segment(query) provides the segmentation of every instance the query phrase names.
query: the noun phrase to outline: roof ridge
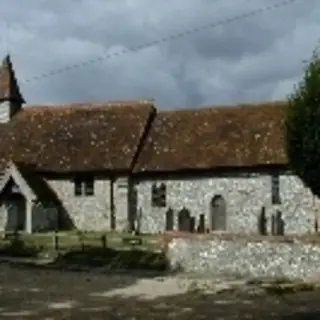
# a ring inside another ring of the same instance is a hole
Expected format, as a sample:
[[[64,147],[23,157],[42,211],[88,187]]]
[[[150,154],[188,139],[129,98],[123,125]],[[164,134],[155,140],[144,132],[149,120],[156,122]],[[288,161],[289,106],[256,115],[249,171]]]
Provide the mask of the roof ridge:
[[[68,109],[90,109],[97,108],[101,109],[111,107],[118,107],[124,106],[129,107],[152,106],[154,106],[154,102],[150,100],[116,100],[112,101],[108,99],[107,101],[79,102],[64,103],[54,104],[49,104],[51,103],[44,104],[26,105],[25,108],[26,110],[35,109],[46,109],[50,110],[55,109],[55,110]]]
[[[59,112],[68,110],[69,111],[78,111],[83,110],[81,111],[94,110],[107,110],[111,108],[118,108],[122,107],[131,108],[154,107],[154,103],[140,102],[128,101],[120,102],[122,101],[116,102],[109,102],[103,103],[81,103],[59,104],[54,104],[50,105],[50,104],[44,105],[46,104],[32,105],[27,105],[24,107],[24,111],[31,112],[41,111]]]
[[[287,103],[286,102],[285,100],[273,100],[275,101],[271,101],[249,102],[239,103],[232,105],[233,104],[217,105],[208,105],[196,107],[186,108],[177,108],[170,110],[165,110],[157,112],[160,114],[164,114],[179,113],[190,112],[209,111],[214,109],[219,110],[233,110],[243,108],[250,109],[248,108],[269,107],[267,108],[278,106],[283,106]]]
[[[35,105],[32,106],[62,106],[85,105],[106,105],[113,104],[111,105],[118,104],[149,104],[154,103],[154,100],[140,99],[136,99],[138,100],[105,100],[81,101],[71,102],[51,103],[46,103]]]

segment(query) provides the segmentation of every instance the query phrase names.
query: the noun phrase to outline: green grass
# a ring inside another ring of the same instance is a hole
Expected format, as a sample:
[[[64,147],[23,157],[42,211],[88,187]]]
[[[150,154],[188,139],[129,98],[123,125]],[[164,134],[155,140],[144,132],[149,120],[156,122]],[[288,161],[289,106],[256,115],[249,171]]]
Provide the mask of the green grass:
[[[101,266],[105,266],[112,269],[141,269],[162,271],[166,269],[167,265],[165,254],[154,241],[159,239],[159,236],[152,236],[148,235],[134,236],[128,234],[112,233],[85,232],[80,234],[74,231],[70,232],[58,233],[58,250],[54,250],[54,233],[45,233],[31,234],[21,233],[17,236],[0,240],[0,254],[5,256],[24,257],[38,257],[48,256],[54,258],[53,264],[61,266],[68,265],[79,265],[92,267]],[[143,242],[142,245],[133,246],[123,244],[122,239],[129,236],[132,238],[141,237]],[[101,235],[105,235],[107,239],[106,246],[104,247],[101,239]]]
[[[60,255],[54,263],[58,266],[71,265],[95,267],[108,267],[108,269],[116,269],[139,270],[165,271],[167,268],[167,260],[164,252],[155,252],[136,249],[127,250],[112,248],[101,249],[99,248],[86,248],[85,251],[73,250],[75,251],[69,251],[64,254]]]
[[[106,247],[121,250],[130,250],[134,248],[143,251],[157,251],[160,249],[158,241],[160,236],[152,235],[147,235],[133,236],[127,233],[121,233],[109,232],[105,233],[101,232],[86,232],[71,231],[67,232],[57,232],[58,240],[58,251],[64,253],[73,250],[83,250],[86,248],[90,248],[103,249],[103,245],[102,236],[106,236]],[[54,240],[55,232],[49,232],[47,233],[37,233],[31,234],[23,233],[19,233],[19,241],[26,247],[33,247],[39,252],[49,252],[54,250]],[[129,236],[133,238],[137,237],[142,238],[142,244],[134,246],[134,247],[129,244],[124,244],[122,239]],[[1,236],[0,244],[0,248],[5,248],[8,252],[8,248],[12,248],[12,244],[14,240],[14,235],[4,240]]]

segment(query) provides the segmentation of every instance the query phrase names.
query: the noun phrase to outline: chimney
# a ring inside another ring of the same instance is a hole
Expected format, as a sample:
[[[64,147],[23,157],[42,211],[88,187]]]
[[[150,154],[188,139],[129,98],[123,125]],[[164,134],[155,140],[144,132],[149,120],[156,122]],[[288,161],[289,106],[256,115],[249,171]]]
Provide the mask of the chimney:
[[[20,110],[21,110],[22,106],[25,101],[20,91],[16,77],[13,68],[11,60],[8,54],[3,60],[0,69],[0,123],[5,123],[9,122],[12,117]]]

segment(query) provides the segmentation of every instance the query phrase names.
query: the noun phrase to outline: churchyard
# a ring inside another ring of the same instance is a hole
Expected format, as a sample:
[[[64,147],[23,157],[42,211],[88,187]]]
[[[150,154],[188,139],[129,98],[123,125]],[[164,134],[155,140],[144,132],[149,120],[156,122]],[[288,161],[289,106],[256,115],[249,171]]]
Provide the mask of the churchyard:
[[[171,250],[175,260],[194,257],[206,248],[201,241],[199,248],[199,236],[204,241],[213,241],[212,235],[173,234],[169,235],[140,235],[105,233],[84,233],[71,232],[61,233],[8,235],[1,240],[2,253],[0,260],[0,318],[7,319],[161,319],[239,319],[319,319],[320,311],[318,302],[320,291],[317,281],[309,282],[284,278],[256,278],[225,275],[211,272],[196,272],[196,268],[188,272],[171,272],[168,268],[168,244],[177,239],[184,240],[189,247],[187,255],[183,250],[181,244]],[[225,234],[218,237],[219,241],[232,240],[236,243],[240,240]],[[268,239],[268,243],[277,243],[280,239]],[[190,248],[190,241],[194,241],[196,250]],[[203,262],[199,261],[193,267],[197,268]],[[281,242],[290,242],[288,237]],[[257,237],[251,240],[260,241]],[[319,242],[314,238],[313,243]]]
[[[198,276],[194,275],[165,275],[161,273],[120,273],[57,269],[49,269],[45,266],[36,266],[13,262],[1,262],[0,263],[0,319],[121,319],[125,320],[134,319],[144,320],[155,319],[199,320],[214,319],[222,319],[226,320],[243,319],[265,320],[274,319],[280,320],[319,319],[320,314],[319,301],[320,290],[296,283],[269,283],[269,287],[257,282],[250,283],[243,279],[228,279]]]

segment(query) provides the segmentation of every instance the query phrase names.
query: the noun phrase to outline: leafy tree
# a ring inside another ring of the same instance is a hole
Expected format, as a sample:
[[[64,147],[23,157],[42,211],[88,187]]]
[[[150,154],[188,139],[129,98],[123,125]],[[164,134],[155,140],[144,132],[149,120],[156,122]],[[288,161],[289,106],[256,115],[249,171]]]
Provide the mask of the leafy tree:
[[[287,157],[291,168],[304,183],[312,192],[315,196],[320,196],[320,57],[318,51],[314,51],[310,60],[306,62],[306,66],[302,80],[299,83],[295,88],[293,93],[288,98],[288,107],[286,110],[285,125],[286,135],[286,147]]]

